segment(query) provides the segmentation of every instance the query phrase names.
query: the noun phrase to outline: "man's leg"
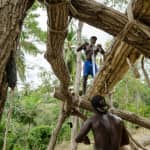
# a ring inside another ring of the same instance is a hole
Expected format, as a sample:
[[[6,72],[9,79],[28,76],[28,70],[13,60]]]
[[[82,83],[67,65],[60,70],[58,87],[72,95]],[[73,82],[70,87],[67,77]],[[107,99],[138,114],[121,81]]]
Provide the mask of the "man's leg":
[[[87,86],[87,82],[88,76],[83,76],[83,93],[85,96]]]
[[[89,61],[86,60],[84,63],[84,67],[83,76],[83,95],[86,93],[87,83],[89,73],[90,69],[90,65]]]

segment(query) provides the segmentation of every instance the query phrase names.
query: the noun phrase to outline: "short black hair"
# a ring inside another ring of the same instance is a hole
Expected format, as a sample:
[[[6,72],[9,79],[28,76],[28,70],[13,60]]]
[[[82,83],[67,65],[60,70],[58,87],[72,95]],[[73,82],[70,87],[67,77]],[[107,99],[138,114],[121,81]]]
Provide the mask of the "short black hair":
[[[109,108],[109,106],[107,105],[104,97],[100,95],[97,95],[93,97],[91,103],[95,111],[99,113],[107,113],[107,112]]]
[[[91,36],[91,39],[93,39],[97,40],[97,37],[95,36]]]

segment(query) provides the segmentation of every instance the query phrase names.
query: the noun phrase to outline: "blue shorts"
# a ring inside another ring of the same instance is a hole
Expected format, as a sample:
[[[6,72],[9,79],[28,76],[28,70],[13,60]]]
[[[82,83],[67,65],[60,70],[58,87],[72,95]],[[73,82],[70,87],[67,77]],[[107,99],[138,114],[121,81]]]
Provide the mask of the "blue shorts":
[[[83,76],[86,76],[91,75],[93,77],[94,76],[93,73],[93,68],[92,61],[88,60],[87,59],[84,63],[84,67]],[[97,70],[97,66],[95,63],[95,73],[97,73],[98,69]]]

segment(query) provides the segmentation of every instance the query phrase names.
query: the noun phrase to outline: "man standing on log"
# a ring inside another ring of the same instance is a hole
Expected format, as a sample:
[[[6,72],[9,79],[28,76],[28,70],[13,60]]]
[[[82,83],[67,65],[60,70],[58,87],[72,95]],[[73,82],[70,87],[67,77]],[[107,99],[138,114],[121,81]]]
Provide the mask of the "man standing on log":
[[[78,142],[78,143],[82,142],[85,144],[90,144],[90,141],[87,135],[90,130],[94,131],[93,132],[95,144],[94,146],[95,146],[94,150],[120,150],[120,148],[124,146],[129,144],[129,139],[128,134],[122,120],[118,117],[108,112],[109,107],[108,106],[105,101],[104,97],[98,95],[93,97],[91,102],[96,114],[87,120],[84,124],[80,131],[80,132],[76,138],[76,142]]]
[[[97,70],[97,66],[95,62],[96,60],[96,56],[99,51],[103,56],[105,53],[105,52],[100,44],[99,43],[96,47],[95,45],[97,40],[97,37],[96,36],[92,36],[90,39],[90,44],[86,42],[80,46],[77,50],[78,52],[82,50],[84,50],[86,57],[86,59],[84,63],[83,79],[83,94],[85,94],[86,90],[87,83],[88,77],[90,74],[93,78],[97,72],[98,68]]]

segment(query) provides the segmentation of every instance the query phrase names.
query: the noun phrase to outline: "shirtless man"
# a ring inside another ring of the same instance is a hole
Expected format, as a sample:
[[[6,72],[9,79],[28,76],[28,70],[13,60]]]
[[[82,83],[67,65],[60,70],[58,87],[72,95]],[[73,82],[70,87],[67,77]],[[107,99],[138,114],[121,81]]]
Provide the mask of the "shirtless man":
[[[99,51],[103,56],[105,53],[105,52],[101,46],[100,44],[96,46],[95,46],[97,39],[97,37],[96,36],[92,36],[90,39],[90,44],[86,42],[80,46],[77,50],[78,52],[82,50],[84,50],[86,57],[86,59],[84,63],[84,67],[83,80],[83,94],[85,94],[86,90],[87,80],[89,75],[91,75],[93,77],[97,72],[97,66],[95,63],[93,66],[92,61],[92,57],[94,52],[94,57],[93,57],[96,61],[96,56]],[[95,67],[95,68],[93,67],[94,65]],[[92,71],[96,70],[95,71],[95,72]]]
[[[94,144],[95,148],[94,150],[118,150],[125,145],[128,145],[129,143],[129,139],[128,134],[122,120],[118,117],[108,112],[109,107],[108,106],[105,101],[104,97],[97,95],[98,96],[94,96],[91,102],[96,114],[87,120],[84,124],[80,131],[80,132],[76,138],[76,142],[81,143],[79,142],[83,142],[85,144],[90,144],[90,141],[87,135],[90,130],[92,130],[94,136],[95,146]]]

